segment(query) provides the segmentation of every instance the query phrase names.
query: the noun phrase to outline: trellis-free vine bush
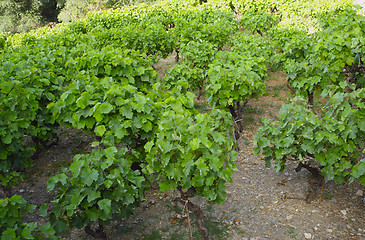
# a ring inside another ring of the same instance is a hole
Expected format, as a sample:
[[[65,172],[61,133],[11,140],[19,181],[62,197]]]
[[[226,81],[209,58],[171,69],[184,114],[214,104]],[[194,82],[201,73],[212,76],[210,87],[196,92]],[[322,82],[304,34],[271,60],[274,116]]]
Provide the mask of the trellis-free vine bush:
[[[5,240],[6,239],[22,239],[20,240],[29,239],[57,239],[54,235],[55,231],[49,224],[37,226],[39,225],[36,222],[26,223],[23,215],[33,213],[36,207],[37,206],[29,204],[19,195],[14,195],[10,198],[0,199],[0,238]]]
[[[59,97],[64,83],[64,75],[66,71],[61,68],[64,64],[64,59],[58,58],[63,52],[54,51],[46,47],[37,45],[20,48],[15,48],[1,56],[0,73],[1,82],[0,83],[1,90],[0,99],[1,103],[0,116],[0,171],[2,174],[2,184],[6,186],[8,180],[10,186],[12,183],[12,174],[8,175],[12,171],[22,171],[28,163],[31,155],[40,148],[47,144],[48,141],[56,138],[56,130],[59,124],[53,120],[52,113],[45,107],[52,101]],[[26,136],[34,143],[24,144],[24,137]],[[10,178],[6,178],[7,174]]]
[[[116,147],[109,147],[109,148],[98,150],[93,150],[92,153],[75,156],[74,161],[69,168],[65,170],[60,174],[49,179],[48,186],[49,191],[57,188],[57,195],[54,201],[55,205],[50,216],[50,222],[58,234],[65,232],[67,227],[86,228],[87,233],[93,232],[91,225],[96,222],[99,227],[99,231],[114,218],[122,219],[128,217],[133,214],[134,210],[144,198],[144,193],[150,184],[146,181],[146,176],[142,176],[140,171],[134,171],[131,167],[134,162],[139,162],[144,157],[136,150],[130,150],[126,148],[117,149]]]
[[[238,103],[241,103],[250,97],[254,97],[265,92],[265,86],[263,79],[266,75],[267,69],[263,58],[253,57],[247,57],[242,54],[235,52],[218,52],[213,62],[209,66],[208,73],[209,79],[209,83],[206,89],[208,101],[213,107],[217,107],[222,109],[229,108],[234,119],[238,114],[236,107]]]
[[[274,161],[275,170],[282,171],[286,168],[286,162],[290,159],[297,161],[304,161],[309,158],[318,162],[322,165],[321,173],[327,181],[332,179],[339,184],[350,178],[360,178],[360,183],[365,184],[364,177],[364,159],[359,158],[364,152],[365,116],[365,105],[363,101],[365,92],[363,88],[348,92],[332,91],[327,94],[328,102],[320,108],[318,115],[308,108],[305,100],[298,98],[293,100],[293,103],[284,105],[280,111],[279,120],[272,123],[268,120],[263,120],[264,126],[257,131],[254,141],[257,145],[255,152],[257,155],[261,150],[265,158],[267,166],[271,166],[271,162]]]

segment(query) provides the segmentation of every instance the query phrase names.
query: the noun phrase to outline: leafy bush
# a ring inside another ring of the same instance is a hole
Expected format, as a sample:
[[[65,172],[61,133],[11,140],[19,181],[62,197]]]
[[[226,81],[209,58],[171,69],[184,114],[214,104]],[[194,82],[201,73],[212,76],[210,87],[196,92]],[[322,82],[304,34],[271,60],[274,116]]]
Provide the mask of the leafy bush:
[[[364,149],[365,119],[365,106],[363,102],[365,91],[363,88],[349,92],[333,91],[329,92],[327,104],[322,106],[318,115],[306,106],[306,102],[301,98],[294,99],[292,103],[283,106],[280,111],[279,120],[272,123],[265,118],[263,121],[264,126],[258,130],[255,136],[254,141],[257,146],[255,150],[256,155],[262,150],[267,166],[271,166],[271,161],[274,160],[276,171],[285,171],[287,159],[292,159],[296,161],[303,161],[309,158],[318,162],[322,165],[321,173],[327,181],[332,179],[339,184],[350,177],[355,178],[360,178],[362,184],[365,184],[364,177],[363,165],[364,160],[358,160],[360,150]]]
[[[214,107],[224,108],[235,105],[235,103],[243,102],[245,99],[264,93],[265,87],[263,79],[266,75],[267,69],[263,58],[247,57],[235,52],[219,52],[216,58],[209,66],[208,72],[209,80],[209,84],[207,87],[207,92],[208,102]]]
[[[54,201],[56,204],[50,216],[50,220],[52,225],[59,234],[65,231],[67,224],[71,227],[82,228],[86,226],[90,226],[95,222],[104,225],[108,224],[113,218],[117,217],[121,219],[130,216],[139,204],[139,202],[144,200],[144,192],[149,185],[139,171],[133,171],[131,168],[133,162],[139,162],[142,156],[135,150],[130,151],[124,148],[118,150],[114,147],[101,150],[95,150],[90,154],[79,155],[75,156],[74,161],[69,168],[65,170],[60,174],[49,179],[48,184],[48,190],[51,191],[56,187],[57,191],[57,195]],[[63,217],[66,216],[66,221]]]
[[[36,222],[27,223],[24,221],[23,216],[25,214],[33,213],[36,207],[35,205],[30,205],[24,200],[22,196],[14,195],[10,198],[0,199],[0,225],[1,239],[58,239],[54,235],[55,231],[49,224],[41,226],[37,226]]]

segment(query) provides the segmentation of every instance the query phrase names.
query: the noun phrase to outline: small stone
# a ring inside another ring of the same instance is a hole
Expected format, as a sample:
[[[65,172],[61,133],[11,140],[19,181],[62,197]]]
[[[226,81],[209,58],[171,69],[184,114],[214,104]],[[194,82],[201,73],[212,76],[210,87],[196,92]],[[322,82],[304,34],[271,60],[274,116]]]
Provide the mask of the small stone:
[[[348,214],[347,213],[347,212],[348,211],[344,210],[339,211],[344,215]]]
[[[318,231],[318,228],[316,227],[314,227],[314,231]]]
[[[285,218],[289,221],[294,217],[291,215],[289,215]]]
[[[304,233],[305,240],[306,239],[312,239],[312,235],[309,233]]]
[[[19,192],[22,193],[26,190],[23,189],[20,189]]]
[[[356,193],[356,196],[358,196],[362,197],[364,193],[363,192],[362,190],[358,190]]]
[[[331,229],[327,229],[326,230],[328,233],[332,233],[334,231]]]

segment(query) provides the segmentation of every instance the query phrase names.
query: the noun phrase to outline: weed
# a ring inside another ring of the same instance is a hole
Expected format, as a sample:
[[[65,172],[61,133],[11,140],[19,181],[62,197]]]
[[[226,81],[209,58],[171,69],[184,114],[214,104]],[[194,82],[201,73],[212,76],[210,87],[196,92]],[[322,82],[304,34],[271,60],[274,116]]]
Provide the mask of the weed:
[[[179,240],[183,239],[184,235],[176,232],[173,232],[168,239],[169,240]]]
[[[298,235],[299,234],[295,233],[295,228],[291,227],[290,228],[286,233],[289,237],[293,239],[297,239]]]
[[[251,116],[246,116],[248,117],[245,117],[243,121],[246,123],[250,123],[254,124],[256,122],[255,118]]]
[[[283,85],[278,85],[280,86],[275,86],[273,90],[273,97],[277,97],[279,94],[281,90],[283,90],[285,86]]]
[[[261,108],[254,106],[248,106],[244,109],[244,113],[257,114],[263,114],[264,112],[265,111]]]
[[[157,230],[156,229],[151,232],[152,233],[147,234],[143,234],[141,237],[141,239],[148,240],[158,240],[162,239],[162,237],[161,233]]]
[[[226,235],[226,234],[228,230],[228,225],[226,225],[223,221],[219,221],[215,220],[211,217],[208,216],[206,219],[206,224],[212,239],[217,239],[221,240],[228,239]]]
[[[324,196],[326,197],[324,198],[329,200],[333,198],[333,195],[331,194],[327,194]]]

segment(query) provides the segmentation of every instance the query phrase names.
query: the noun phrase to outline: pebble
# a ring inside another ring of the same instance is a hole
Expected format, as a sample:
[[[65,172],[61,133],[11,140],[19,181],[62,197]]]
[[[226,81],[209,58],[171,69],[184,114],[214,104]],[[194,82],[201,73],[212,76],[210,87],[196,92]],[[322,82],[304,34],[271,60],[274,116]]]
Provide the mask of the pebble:
[[[312,239],[312,235],[309,233],[304,233],[305,240],[306,239]]]
[[[22,193],[26,190],[23,189],[20,189],[19,192]]]
[[[363,191],[362,190],[358,190],[356,193],[356,196],[358,196],[362,197],[363,195]]]
[[[289,215],[285,218],[289,221],[294,217],[291,215]]]
[[[327,229],[326,230],[328,233],[332,233],[334,231],[331,229]]]
[[[339,211],[344,215],[348,214],[347,213],[347,212],[348,211],[344,210]]]

